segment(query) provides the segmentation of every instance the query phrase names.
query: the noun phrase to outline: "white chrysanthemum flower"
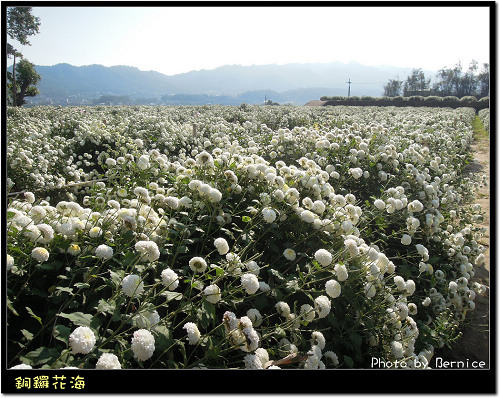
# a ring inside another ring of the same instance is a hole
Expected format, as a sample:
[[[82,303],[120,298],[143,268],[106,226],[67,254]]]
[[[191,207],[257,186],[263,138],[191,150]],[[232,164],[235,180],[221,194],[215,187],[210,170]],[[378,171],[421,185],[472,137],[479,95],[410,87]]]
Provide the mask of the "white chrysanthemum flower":
[[[277,216],[276,217],[276,213],[273,209],[269,208],[264,208],[263,210],[262,208],[262,213],[263,217],[266,222],[270,223],[274,222]]]
[[[338,357],[337,354],[332,351],[327,351],[323,354],[324,356],[324,357],[328,359],[332,362],[333,366],[337,366],[339,363]]]
[[[141,255],[140,261],[146,261],[153,262],[159,259],[160,253],[157,244],[153,241],[146,241],[142,240],[144,241],[139,241],[135,244],[135,248]]]
[[[137,220],[132,216],[128,215],[123,218],[122,222],[125,227],[130,230],[135,230],[137,227]]]
[[[35,195],[31,192],[26,192],[25,191],[24,196],[27,202],[31,204],[35,202]]]
[[[315,331],[312,334],[311,345],[316,345],[322,350],[325,348],[326,344],[326,340],[324,336],[321,332]]]
[[[134,194],[139,197],[149,197],[149,191],[145,188],[141,187],[138,187],[134,188]]]
[[[245,369],[252,369],[254,370],[263,369],[262,363],[260,359],[257,355],[253,354],[248,354],[243,358],[245,366]]]
[[[13,267],[14,263],[14,259],[11,255],[7,254],[7,259],[6,263],[7,267],[7,272]]]
[[[307,353],[308,356],[306,361],[304,365],[304,369],[320,369],[321,365],[323,364],[321,361],[322,354],[321,350],[318,345],[313,345],[309,351]]]
[[[412,295],[415,291],[416,286],[414,281],[412,280],[407,280],[405,283],[405,288],[408,295]]]
[[[166,196],[168,197],[165,197],[163,202],[169,207],[174,210],[179,208],[180,204],[180,202],[178,198],[170,196]]]
[[[348,272],[347,267],[343,264],[336,264],[334,268],[334,270],[339,281],[344,281],[348,279]]]
[[[333,279],[326,281],[325,288],[325,290],[328,295],[333,298],[336,298],[340,296],[341,292],[341,286],[339,282]]]
[[[8,369],[33,369],[31,365],[25,364],[19,364],[14,366]]]
[[[82,353],[83,354],[88,354],[93,348],[96,342],[96,338],[93,332],[89,327],[83,326],[79,326],[70,334],[69,339],[69,344],[71,347],[74,354]]]
[[[247,316],[251,321],[253,325],[253,326],[257,327],[261,325],[263,320],[262,316],[258,310],[254,308],[247,310]]]
[[[187,322],[183,327],[183,329],[186,329],[188,336],[189,344],[191,345],[195,345],[200,341],[201,335],[201,334],[196,324],[191,322]]]
[[[351,168],[350,170],[349,168],[349,172],[353,177],[354,179],[358,179],[363,176],[363,170],[359,168]]]
[[[121,369],[121,365],[118,358],[115,354],[109,353],[103,353],[99,358],[96,364],[96,369],[103,370],[117,369]]]
[[[37,247],[33,249],[31,253],[31,257],[38,261],[40,263],[47,261],[49,257],[49,253],[45,248],[39,247]]]
[[[214,161],[212,155],[206,151],[204,150],[195,156],[196,162],[198,165],[203,166],[211,167],[214,165]]]
[[[109,200],[107,203],[109,207],[113,208],[114,209],[119,210],[121,206],[119,202],[115,200]]]
[[[37,227],[42,235],[40,240],[44,243],[50,243],[54,238],[54,232],[53,227],[49,225],[44,223],[41,223],[37,225]]]
[[[304,221],[308,223],[313,223],[316,217],[314,213],[308,210],[303,210],[300,214],[300,218]]]
[[[96,238],[102,235],[103,232],[101,228],[97,226],[95,226],[89,230],[89,236],[92,238]]]
[[[75,256],[79,255],[81,253],[81,249],[79,245],[74,243],[68,247],[67,252],[72,255]]]
[[[217,285],[213,284],[206,287],[203,292],[207,301],[214,304],[221,300],[221,291],[220,289]]]
[[[126,197],[128,194],[127,190],[124,188],[119,188],[117,191],[117,195],[120,197]]]
[[[398,341],[392,341],[391,344],[391,350],[395,358],[398,359],[403,358],[404,354],[404,351],[402,343]]]
[[[313,205],[311,210],[317,214],[323,214],[326,209],[326,207],[323,201],[319,200],[317,200],[313,202]]]
[[[179,283],[179,278],[177,274],[172,269],[169,268],[165,269],[161,272],[162,283],[171,291],[175,290],[178,287]]]
[[[102,259],[111,259],[113,256],[113,250],[110,246],[103,244],[102,244],[98,246],[95,251],[95,256]]]
[[[426,307],[430,305],[431,303],[431,299],[430,297],[426,297],[422,302],[422,305]]]
[[[419,200],[415,200],[409,203],[408,203],[407,207],[409,212],[419,212],[423,210],[423,205]]]
[[[260,272],[260,268],[258,264],[254,261],[249,261],[249,262],[245,264],[246,268],[253,274],[257,276],[258,276]]]
[[[293,261],[296,259],[296,254],[294,250],[289,248],[286,248],[283,253],[284,257],[288,260]]]
[[[154,337],[151,332],[145,329],[141,329],[134,332],[133,337],[131,341],[131,348],[134,353],[134,357],[141,361],[145,361],[150,358],[153,354],[155,349],[155,341]]]
[[[332,257],[331,253],[324,249],[320,249],[316,251],[315,255],[314,255],[316,260],[322,265],[326,267],[326,266],[330,265],[332,261]]]
[[[206,262],[203,258],[199,257],[194,257],[190,259],[189,263],[189,267],[190,267],[192,271],[201,273],[205,271],[207,267],[207,263]]]
[[[394,282],[398,290],[406,290],[406,284],[403,277],[402,277],[398,275],[394,277]]]
[[[218,190],[212,187],[208,193],[208,194],[210,198],[213,202],[220,202],[220,201],[222,198],[222,193]]]
[[[137,297],[143,292],[144,288],[144,282],[142,282],[140,276],[136,275],[128,275],[121,281],[122,289],[124,294],[130,297]]]
[[[270,285],[263,281],[259,281],[259,288],[262,292],[266,293],[271,291],[272,290],[270,286]]]
[[[421,255],[424,261],[427,261],[428,259],[428,249],[424,246],[421,244],[420,244],[415,245],[415,246],[419,255]]]
[[[406,234],[404,234],[401,239],[401,243],[404,245],[408,245],[410,244],[412,240],[410,235]]]
[[[304,318],[306,321],[311,322],[315,317],[315,311],[313,307],[311,305],[307,304],[303,304],[300,309],[300,314],[305,317]]]
[[[258,359],[260,360],[262,367],[269,361],[269,354],[266,349],[260,347],[255,350],[255,354]]]
[[[242,329],[242,333],[244,337],[244,344],[239,347],[242,351],[246,352],[250,352],[255,350],[258,348],[259,338],[258,334],[253,327],[251,322],[249,318],[245,316],[240,318],[240,326]]]
[[[287,318],[290,316],[291,312],[291,310],[289,306],[286,302],[281,301],[276,304],[276,306],[277,312],[282,316],[286,318]]]
[[[225,328],[226,332],[228,333],[232,331],[237,328],[239,321],[235,314],[233,312],[227,311],[223,314],[223,321]]]
[[[327,296],[321,295],[322,296],[318,296],[315,300],[315,308],[318,314],[318,318],[324,318],[330,313],[331,307],[331,303]]]
[[[225,238],[220,237],[220,238],[215,239],[214,244],[220,255],[226,255],[229,251],[229,246]]]
[[[254,294],[259,288],[259,282],[257,276],[251,273],[246,273],[241,276],[241,284],[247,293],[248,294]]]
[[[344,241],[344,244],[348,250],[352,258],[358,255],[359,253],[359,249],[357,245],[357,242],[353,239],[349,238]]]

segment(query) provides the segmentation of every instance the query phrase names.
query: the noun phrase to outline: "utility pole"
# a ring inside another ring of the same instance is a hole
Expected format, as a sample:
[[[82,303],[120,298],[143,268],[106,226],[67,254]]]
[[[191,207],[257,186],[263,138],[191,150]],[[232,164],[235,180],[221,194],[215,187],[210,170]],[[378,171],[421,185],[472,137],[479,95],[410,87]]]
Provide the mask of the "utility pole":
[[[348,97],[350,97],[350,86],[352,82],[351,83],[350,77],[348,82],[345,82],[349,84],[348,89]]]

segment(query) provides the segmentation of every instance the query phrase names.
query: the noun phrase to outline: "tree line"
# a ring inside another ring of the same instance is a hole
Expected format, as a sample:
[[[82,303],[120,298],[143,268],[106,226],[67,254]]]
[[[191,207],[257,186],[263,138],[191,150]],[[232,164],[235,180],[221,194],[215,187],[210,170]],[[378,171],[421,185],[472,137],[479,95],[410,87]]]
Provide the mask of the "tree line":
[[[464,72],[460,61],[452,68],[444,67],[438,71],[434,82],[431,83],[431,79],[426,77],[421,68],[413,69],[412,73],[405,80],[391,79],[384,85],[384,95],[389,97],[418,95],[431,96],[454,96],[460,98],[467,96],[473,96],[481,98],[489,96],[489,63],[483,63],[481,70],[477,61],[472,60],[467,70]]]
[[[36,86],[42,77],[36,72],[34,64],[30,62],[11,44],[7,42],[7,58],[13,58],[13,65],[12,72],[7,71],[7,104],[13,106],[23,106],[26,102],[25,97],[33,97],[40,93]],[[32,45],[27,38],[39,32],[40,19],[32,14],[32,7],[20,6],[16,7],[7,7],[7,33],[10,39],[16,40],[23,45]]]

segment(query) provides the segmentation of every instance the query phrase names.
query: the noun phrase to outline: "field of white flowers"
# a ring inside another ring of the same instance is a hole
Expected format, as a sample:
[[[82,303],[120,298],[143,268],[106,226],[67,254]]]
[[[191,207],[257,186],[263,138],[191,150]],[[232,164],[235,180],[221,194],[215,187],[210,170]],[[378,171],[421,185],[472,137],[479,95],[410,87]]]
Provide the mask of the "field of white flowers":
[[[453,343],[467,312],[474,309],[474,298],[486,288],[471,281],[475,266],[484,262],[480,223],[484,214],[473,196],[484,180],[463,170],[473,158],[471,152],[473,108],[270,107],[240,106],[134,107],[39,107],[7,110],[7,308],[7,367],[103,369],[215,368],[274,369],[371,368],[374,357],[386,363],[426,369],[430,364],[435,349]]]

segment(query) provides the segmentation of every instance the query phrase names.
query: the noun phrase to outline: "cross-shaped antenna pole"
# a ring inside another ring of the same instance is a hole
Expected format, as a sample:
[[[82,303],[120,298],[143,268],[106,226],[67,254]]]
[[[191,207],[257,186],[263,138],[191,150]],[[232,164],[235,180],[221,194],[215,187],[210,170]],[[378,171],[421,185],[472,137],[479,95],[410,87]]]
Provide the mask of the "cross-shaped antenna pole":
[[[350,97],[350,86],[352,82],[351,83],[350,77],[348,82],[345,82],[349,84],[348,89],[348,97]]]

